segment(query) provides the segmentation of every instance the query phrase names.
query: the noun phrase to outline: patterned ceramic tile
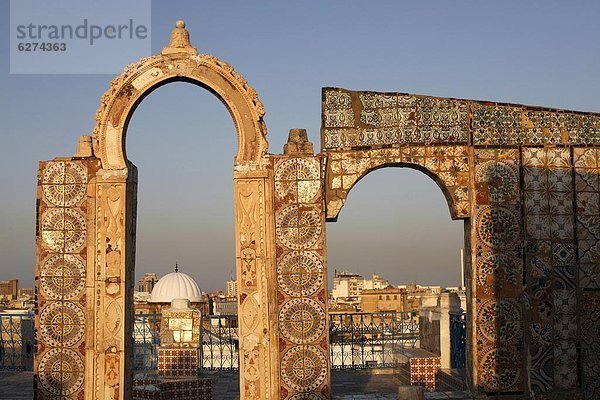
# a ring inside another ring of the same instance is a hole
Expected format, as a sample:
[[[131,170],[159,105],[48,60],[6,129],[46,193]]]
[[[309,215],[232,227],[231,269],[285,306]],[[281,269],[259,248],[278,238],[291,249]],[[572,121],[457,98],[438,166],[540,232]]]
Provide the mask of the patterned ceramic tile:
[[[562,363],[567,364],[575,364],[577,361],[577,342],[573,341],[559,341],[555,343],[554,352],[554,358],[558,360],[562,360]]]
[[[575,314],[577,311],[577,303],[576,292],[572,290],[554,290],[554,309],[557,314]]]
[[[565,390],[573,388],[577,386],[578,382],[577,368],[577,364],[573,363],[561,363],[554,366],[554,384],[558,389]],[[555,363],[559,360],[555,358]]]
[[[577,264],[573,210],[573,190],[570,152],[568,148],[523,148],[522,152],[523,162],[528,166],[523,170],[525,186],[525,210],[526,232],[528,236],[527,267],[527,293],[531,303],[529,315],[531,321],[530,352],[532,358],[531,377],[532,387],[535,393],[546,393],[556,389],[570,389],[577,380],[577,368],[573,366],[572,352],[576,349],[577,327],[577,301],[576,282]],[[541,256],[538,250],[542,248],[551,248],[551,257]],[[567,368],[566,359],[571,363]]]
[[[198,374],[198,349],[194,348],[166,348],[158,347],[158,375],[166,377],[196,377]]]
[[[552,244],[552,252],[553,256],[552,260],[554,266],[568,266],[576,264],[575,253],[575,247],[573,243],[556,242]]]
[[[435,390],[438,386],[437,378],[438,372],[441,367],[441,361],[440,357],[413,357],[409,359],[410,379],[410,384],[415,385],[422,386],[431,391]]]
[[[597,399],[600,395],[600,360],[598,356],[600,353],[600,293],[597,291],[591,291],[583,294],[582,299],[581,334],[581,355],[582,377],[582,385],[586,399]]]
[[[85,299],[87,239],[86,199],[88,176],[88,169],[85,163],[77,161],[52,161],[41,164],[39,183],[41,195],[39,206],[38,224],[39,228],[38,254],[40,261],[37,268],[38,317],[36,321],[36,329],[39,334],[38,355],[38,376],[37,395],[41,398],[49,398],[55,396],[62,398],[82,398],[84,389],[85,365],[86,303]]]
[[[321,193],[321,158],[312,156],[300,157],[286,157],[274,159],[275,179],[275,218],[277,245],[277,317],[279,336],[281,396],[286,399],[321,398],[329,393],[328,374],[329,365],[327,350],[327,326],[325,290],[326,270],[322,250],[324,246],[324,230],[323,205]],[[357,159],[349,160],[338,159],[333,162],[337,171],[346,176],[355,176],[363,161]],[[350,105],[350,99],[341,93],[325,99],[335,105],[337,111]],[[348,185],[342,181],[342,186]]]
[[[558,339],[573,339],[577,337],[577,319],[575,315],[555,315],[554,324],[554,328]]]
[[[547,345],[533,345],[530,347],[531,361],[531,386],[535,393],[543,393],[549,391],[553,388],[553,381],[554,373],[552,347]]]
[[[325,148],[330,149],[338,147],[395,145],[404,144],[456,143],[466,143],[468,128],[468,108],[466,102],[448,99],[442,99],[424,96],[414,96],[402,94],[391,94],[367,92],[353,92],[342,89],[326,88],[323,93],[323,118],[322,143]]]

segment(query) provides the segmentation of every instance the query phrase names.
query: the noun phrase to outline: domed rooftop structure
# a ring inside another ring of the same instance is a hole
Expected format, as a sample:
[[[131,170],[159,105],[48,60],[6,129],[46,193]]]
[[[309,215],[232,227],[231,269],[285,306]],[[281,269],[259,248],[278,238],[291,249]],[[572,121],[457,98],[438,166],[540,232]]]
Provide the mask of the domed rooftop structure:
[[[198,285],[193,278],[186,274],[178,271],[178,268],[176,264],[175,272],[167,274],[158,280],[152,291],[148,302],[153,303],[171,303],[173,299],[187,299],[192,303],[202,302],[202,293]]]

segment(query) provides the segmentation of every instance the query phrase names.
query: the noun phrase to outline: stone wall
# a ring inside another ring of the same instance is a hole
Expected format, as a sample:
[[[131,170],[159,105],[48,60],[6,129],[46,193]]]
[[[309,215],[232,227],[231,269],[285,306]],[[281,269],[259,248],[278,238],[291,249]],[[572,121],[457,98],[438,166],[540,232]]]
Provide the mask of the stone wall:
[[[392,166],[410,167],[423,171],[437,182],[446,197],[452,219],[465,219],[465,249],[471,252],[466,261],[468,317],[467,373],[471,388],[477,392],[560,397],[582,392],[589,399],[597,397],[600,389],[597,360],[591,355],[599,349],[600,339],[588,329],[599,324],[600,254],[597,249],[600,227],[600,163],[598,146],[600,142],[600,115],[517,105],[391,93],[358,92],[327,87],[323,91],[322,146],[327,157],[325,198],[327,219],[336,221],[352,186],[372,170]]]

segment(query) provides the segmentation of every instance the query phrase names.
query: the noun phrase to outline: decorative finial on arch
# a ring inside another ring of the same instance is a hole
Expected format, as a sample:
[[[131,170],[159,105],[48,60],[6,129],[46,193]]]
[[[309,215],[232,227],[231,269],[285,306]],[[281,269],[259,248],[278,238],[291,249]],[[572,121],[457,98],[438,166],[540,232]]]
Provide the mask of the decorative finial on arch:
[[[175,25],[175,28],[171,31],[170,41],[169,45],[162,50],[162,55],[181,53],[198,54],[197,49],[192,46],[190,40],[190,36],[185,23],[183,20],[178,20]]]

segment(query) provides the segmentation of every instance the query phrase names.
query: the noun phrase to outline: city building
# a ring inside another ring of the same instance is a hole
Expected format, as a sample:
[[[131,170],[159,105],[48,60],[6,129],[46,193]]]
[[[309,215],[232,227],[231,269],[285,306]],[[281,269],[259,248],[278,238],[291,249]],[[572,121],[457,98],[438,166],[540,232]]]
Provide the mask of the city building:
[[[237,296],[218,295],[211,297],[213,315],[237,315],[238,310],[237,305]]]
[[[404,311],[404,304],[406,297],[406,291],[395,287],[391,285],[386,286],[388,287],[376,289],[363,289],[361,297],[361,312],[373,313],[389,311],[401,312]]]
[[[364,279],[361,275],[345,271],[340,272],[336,271],[333,281],[333,285],[331,293],[333,299],[358,298],[363,288],[364,283]]]
[[[429,286],[419,285],[415,283],[404,285],[398,285],[399,288],[406,290],[406,296],[405,311],[409,311],[418,312],[421,307],[434,307],[438,303],[438,299],[443,289],[441,286],[435,286],[437,285]]]
[[[18,279],[13,279],[15,280],[10,280],[0,281],[0,300],[13,300],[17,299],[19,290],[19,283]]]
[[[363,290],[374,290],[383,289],[387,288],[390,284],[388,280],[383,279],[380,275],[377,274],[373,274],[371,279],[365,279],[363,285]]]
[[[347,311],[345,312],[361,311],[362,307],[362,294],[367,290],[385,290],[390,284],[388,280],[384,279],[379,274],[373,274],[371,279],[366,279],[362,276],[358,274],[346,271],[337,271],[336,269],[330,296],[330,309],[338,311]]]
[[[26,298],[33,299],[34,297],[34,289],[32,288],[21,288],[20,290],[19,288],[19,293],[18,297],[21,298]]]
[[[146,273],[138,282],[138,291],[141,292],[151,293],[159,278],[157,274],[153,272],[149,273]]]
[[[237,282],[235,279],[231,279],[226,282],[226,293],[228,297],[236,297],[237,295]]]

